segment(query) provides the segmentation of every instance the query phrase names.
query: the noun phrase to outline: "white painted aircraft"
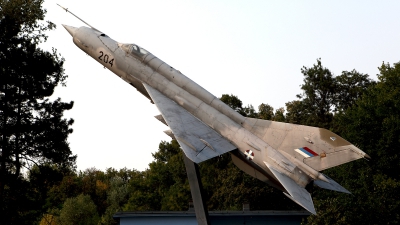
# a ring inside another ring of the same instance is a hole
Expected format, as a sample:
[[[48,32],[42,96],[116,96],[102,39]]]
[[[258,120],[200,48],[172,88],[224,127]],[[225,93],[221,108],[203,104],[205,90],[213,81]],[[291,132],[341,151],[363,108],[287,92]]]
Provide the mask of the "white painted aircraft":
[[[351,193],[320,171],[362,158],[370,158],[367,154],[339,136],[325,129],[244,117],[228,106],[213,95],[177,70],[138,45],[121,43],[116,41],[71,13],[89,27],[75,27],[63,25],[73,38],[73,43],[103,66],[134,87],[158,107],[161,114],[155,117],[171,128],[165,132],[179,143],[186,156],[194,162],[199,163],[230,151],[234,164],[248,174],[270,185],[283,191],[285,195],[312,213],[316,214],[311,195],[305,188],[311,182],[320,187],[347,193]]]

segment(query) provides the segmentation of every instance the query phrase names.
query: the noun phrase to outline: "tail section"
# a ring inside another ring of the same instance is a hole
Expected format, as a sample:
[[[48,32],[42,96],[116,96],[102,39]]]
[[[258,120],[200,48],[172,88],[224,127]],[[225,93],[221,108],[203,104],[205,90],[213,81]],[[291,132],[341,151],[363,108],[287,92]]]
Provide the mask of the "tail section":
[[[317,171],[321,171],[333,167],[355,160],[362,158],[370,158],[367,154],[355,146],[338,135],[328,130],[321,128],[264,120],[250,118],[246,118],[244,124],[245,128],[267,143],[273,148],[290,155]]]

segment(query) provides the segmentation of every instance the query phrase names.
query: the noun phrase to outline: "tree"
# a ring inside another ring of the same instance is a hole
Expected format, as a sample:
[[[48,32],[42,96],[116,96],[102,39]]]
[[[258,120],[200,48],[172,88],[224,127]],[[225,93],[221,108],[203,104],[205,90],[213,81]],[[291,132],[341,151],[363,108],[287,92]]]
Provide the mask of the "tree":
[[[259,116],[258,114],[252,105],[248,105],[247,107],[243,107],[242,101],[236,96],[232,94],[231,95],[225,94],[223,94],[220,99],[220,100],[233,109],[237,112],[241,114],[242,116],[254,118],[258,118]]]
[[[51,101],[47,98],[52,95],[57,85],[65,85],[66,76],[63,67],[64,59],[60,57],[55,50],[48,52],[42,50],[37,46],[41,42],[46,41],[47,37],[43,32],[56,28],[52,22],[41,23],[46,12],[42,7],[43,0],[0,0],[0,6],[0,62],[0,96],[1,100],[0,109],[0,130],[1,134],[0,145],[0,211],[2,215],[7,214],[9,219],[14,220],[24,214],[14,208],[16,202],[5,198],[20,194],[15,192],[17,186],[21,181],[23,168],[30,170],[33,165],[39,165],[44,163],[57,165],[59,167],[74,167],[76,158],[70,150],[67,138],[72,131],[70,127],[73,123],[72,119],[63,119],[63,112],[72,108],[73,102],[65,103],[60,100]]]
[[[285,113],[285,109],[282,107],[281,107],[275,111],[275,114],[273,120],[279,122],[285,122],[286,120],[285,114],[283,113]]]
[[[94,202],[97,207],[98,214],[100,215],[104,213],[107,207],[107,191],[109,188],[109,179],[104,172],[99,170],[95,168],[89,168],[84,171],[79,173],[78,177],[80,181],[82,194],[89,195]]]
[[[243,115],[247,117],[254,118],[258,118],[259,116],[258,114],[252,105],[248,105],[248,106],[243,108],[241,112],[242,114]]]
[[[289,123],[298,124],[307,125],[308,112],[307,111],[303,101],[299,100],[295,100],[285,103],[287,111],[286,116],[286,122]]]
[[[68,198],[65,202],[59,216],[59,224],[64,225],[97,225],[99,218],[96,208],[96,206],[92,200],[89,195],[80,194],[79,196],[72,198]]]
[[[317,59],[317,64],[314,64],[312,68],[303,67],[301,70],[304,76],[304,82],[301,86],[303,93],[296,96],[300,99],[299,100],[286,103],[288,113],[287,118],[287,122],[299,124],[326,128],[329,129],[333,128],[333,119],[335,113],[342,112],[354,104],[370,86],[375,84],[375,82],[371,80],[367,74],[360,73],[355,70],[349,71],[342,71],[341,75],[335,77],[331,71],[327,68],[322,66],[321,59]]]
[[[126,203],[127,199],[126,199],[129,193],[128,185],[126,181],[122,178],[118,176],[117,176],[110,178],[110,188],[107,192],[107,200],[108,206],[104,214],[101,218],[99,224],[104,225],[118,224],[117,223],[113,218],[113,215],[117,212],[122,210],[122,206]]]
[[[379,69],[378,82],[367,89],[361,97],[356,100],[354,104],[342,113],[337,115],[337,128],[341,135],[371,156],[371,161],[359,160],[325,171],[328,175],[333,177],[346,188],[352,191],[353,195],[345,195],[332,192],[318,192],[316,204],[319,216],[312,216],[308,218],[308,224],[359,224],[361,220],[363,224],[399,224],[400,213],[400,199],[397,195],[400,191],[400,176],[398,172],[400,167],[400,64],[391,65],[383,63]]]
[[[164,141],[160,143],[158,152],[152,154],[155,160],[149,164],[149,168],[146,171],[140,172],[130,180],[129,184],[131,193],[128,201],[123,210],[136,211],[163,210],[178,211],[187,210],[190,197],[190,190],[187,178],[186,171],[183,160],[183,153],[176,140],[173,140],[169,143]]]
[[[274,111],[273,113],[274,108],[268,104],[266,104],[262,103],[258,108],[259,112],[259,118],[261,119],[268,120],[272,120],[274,116]]]
[[[334,103],[336,107],[335,111],[344,111],[355,104],[356,100],[362,96],[366,91],[369,87],[376,84],[376,82],[370,79],[368,74],[364,74],[360,73],[355,70],[349,71],[343,71],[341,75],[336,77],[335,78],[337,82],[336,99]]]
[[[243,115],[242,113],[243,109],[242,102],[238,97],[232,94],[231,95],[225,94],[223,94],[220,99],[223,102],[233,109],[239,113]]]
[[[367,91],[356,103],[354,107],[349,108],[340,118],[339,122],[341,133],[354,143],[360,148],[364,150],[374,159],[372,163],[375,169],[400,181],[400,174],[394,171],[400,170],[400,102],[400,64],[398,63],[391,66],[388,64],[384,64],[379,68],[380,72],[378,76],[378,83]]]
[[[29,194],[29,192],[33,193],[29,196],[29,199],[33,199],[31,204],[36,207],[30,207],[28,211],[37,213],[38,216],[43,213],[48,212],[56,208],[64,202],[66,197],[59,201],[49,201],[50,199],[53,200],[52,192],[53,188],[59,186],[63,179],[73,173],[72,171],[64,171],[56,167],[55,165],[42,164],[37,166],[36,165],[27,173],[27,178],[29,185],[26,189]],[[48,222],[55,221],[53,216],[49,214],[42,217],[42,221],[46,221]],[[59,198],[68,193],[64,193],[57,196],[57,200]],[[23,202],[28,203],[25,201],[21,201]]]
[[[301,85],[301,89],[304,90],[302,94],[296,96],[301,99],[303,107],[302,108],[302,116],[305,120],[301,122],[303,125],[307,125],[319,127],[329,128],[332,121],[333,116],[331,112],[335,100],[335,96],[337,84],[330,70],[322,66],[321,59],[317,59],[317,64],[314,64],[312,68],[303,67],[301,70],[304,76],[304,84]]]

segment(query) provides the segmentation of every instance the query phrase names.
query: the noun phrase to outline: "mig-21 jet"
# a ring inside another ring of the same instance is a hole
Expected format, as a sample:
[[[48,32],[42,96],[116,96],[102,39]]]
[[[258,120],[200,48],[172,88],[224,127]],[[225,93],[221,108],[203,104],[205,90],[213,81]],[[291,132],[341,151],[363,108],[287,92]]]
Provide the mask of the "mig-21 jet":
[[[186,156],[195,163],[199,163],[225,153],[229,152],[235,165],[248,174],[282,191],[286,196],[312,213],[316,213],[310,193],[304,188],[311,183],[322,188],[347,193],[351,193],[329,177],[325,175],[320,171],[362,158],[370,158],[367,154],[343,138],[328,130],[320,128],[244,117],[186,76],[145,49],[136,44],[120,43],[69,12],[90,27],[76,27],[63,25],[72,37],[75,44],[79,48],[123,80],[131,85],[156,105],[161,114],[155,117],[168,126],[170,130],[164,131],[179,143]]]

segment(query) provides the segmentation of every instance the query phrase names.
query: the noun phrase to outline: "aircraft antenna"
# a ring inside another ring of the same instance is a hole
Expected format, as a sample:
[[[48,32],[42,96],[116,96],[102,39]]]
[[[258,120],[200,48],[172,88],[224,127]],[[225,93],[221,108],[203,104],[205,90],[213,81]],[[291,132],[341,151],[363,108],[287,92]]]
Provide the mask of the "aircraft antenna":
[[[78,19],[90,27],[96,31],[101,32],[99,33],[104,33],[100,31],[83,20],[74,14],[66,8],[62,6],[57,3],[58,7],[59,6],[67,12],[71,14]]]

